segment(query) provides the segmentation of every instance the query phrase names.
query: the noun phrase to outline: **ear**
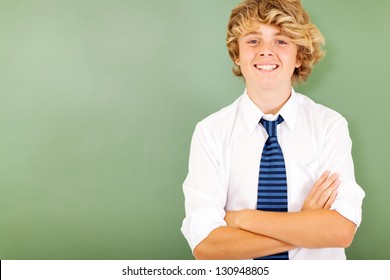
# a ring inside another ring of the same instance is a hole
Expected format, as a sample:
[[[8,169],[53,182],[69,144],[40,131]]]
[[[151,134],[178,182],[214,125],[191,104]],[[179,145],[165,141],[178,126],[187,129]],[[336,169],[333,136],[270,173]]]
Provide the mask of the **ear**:
[[[300,60],[297,60],[296,63],[295,68],[299,68],[302,64]]]
[[[240,65],[239,60],[239,59],[238,57],[235,61],[235,64],[239,66]]]

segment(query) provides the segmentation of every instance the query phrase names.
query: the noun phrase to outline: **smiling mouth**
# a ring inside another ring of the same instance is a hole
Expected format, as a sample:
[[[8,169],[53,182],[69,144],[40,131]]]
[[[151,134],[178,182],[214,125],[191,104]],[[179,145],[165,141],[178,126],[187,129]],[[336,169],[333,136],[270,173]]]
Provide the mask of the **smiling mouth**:
[[[272,71],[278,68],[279,66],[276,64],[255,64],[254,66],[258,69],[264,71]]]

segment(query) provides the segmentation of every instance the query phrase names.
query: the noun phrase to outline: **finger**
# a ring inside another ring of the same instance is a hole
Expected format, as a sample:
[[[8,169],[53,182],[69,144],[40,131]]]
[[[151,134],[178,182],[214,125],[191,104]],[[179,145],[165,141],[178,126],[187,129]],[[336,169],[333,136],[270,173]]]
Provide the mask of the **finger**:
[[[318,189],[328,178],[330,174],[330,172],[329,171],[325,171],[315,183],[310,192],[308,196],[309,197],[314,197]]]
[[[334,184],[334,182],[338,180],[339,176],[339,175],[335,173],[328,177],[324,183],[319,186],[317,192],[321,193],[328,189],[330,187]]]
[[[323,183],[327,180],[330,174],[330,172],[329,171],[325,171],[316,182],[315,182],[306,198],[304,203],[302,209],[313,209],[322,208],[322,205],[320,206],[317,205],[318,200],[320,196],[320,193],[318,193],[318,190]]]
[[[324,209],[330,209],[336,198],[338,193],[337,189],[333,191],[332,192],[332,193],[328,200],[324,206]]]
[[[323,191],[324,193],[338,178],[338,174],[333,174],[329,176],[328,176],[324,182],[320,185],[318,187],[316,191],[313,196],[313,200],[317,202],[318,201],[320,200],[323,195]],[[330,194],[331,193],[327,194],[330,195]]]
[[[333,177],[332,180],[334,181],[329,182],[329,179],[326,183],[329,183],[330,185],[324,189],[324,190],[321,194],[317,202],[317,204],[321,206],[321,207],[325,207],[325,206],[327,202],[330,198],[335,190],[337,190],[338,187],[340,183],[341,182],[337,179],[333,180]],[[327,184],[323,184],[325,185]]]
[[[226,221],[227,225],[229,225],[231,221],[231,216],[229,211],[226,211],[226,216],[225,214],[224,220]]]

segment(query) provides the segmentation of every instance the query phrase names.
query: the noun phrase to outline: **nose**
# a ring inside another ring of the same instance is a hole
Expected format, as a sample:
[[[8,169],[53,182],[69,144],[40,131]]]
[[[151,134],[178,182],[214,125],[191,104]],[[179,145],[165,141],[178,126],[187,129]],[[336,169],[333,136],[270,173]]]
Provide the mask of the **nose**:
[[[258,54],[259,54],[259,56],[267,57],[268,56],[272,56],[274,55],[272,43],[268,42],[263,42],[263,45],[262,43],[261,48]]]
[[[268,47],[267,49],[264,49],[259,52],[258,55],[264,57],[272,56],[274,55],[272,49],[271,51]]]

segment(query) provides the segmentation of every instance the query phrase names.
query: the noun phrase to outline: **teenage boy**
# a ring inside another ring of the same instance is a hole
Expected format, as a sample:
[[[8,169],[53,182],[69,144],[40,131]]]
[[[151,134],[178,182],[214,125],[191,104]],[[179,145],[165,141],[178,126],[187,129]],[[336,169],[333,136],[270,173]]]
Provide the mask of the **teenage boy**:
[[[324,40],[319,30],[311,23],[308,15],[298,0],[248,0],[242,2],[232,11],[227,30],[227,48],[234,64],[233,71],[236,76],[244,76],[246,91],[232,104],[198,123],[194,133],[191,146],[188,175],[183,185],[186,215],[181,229],[188,242],[196,259],[250,259],[255,258],[276,259],[346,259],[344,248],[349,246],[361,221],[361,208],[364,192],[356,182],[351,152],[351,143],[346,120],[338,113],[314,102],[307,97],[295,92],[292,86],[307,79],[313,66],[323,57],[322,47]]]

